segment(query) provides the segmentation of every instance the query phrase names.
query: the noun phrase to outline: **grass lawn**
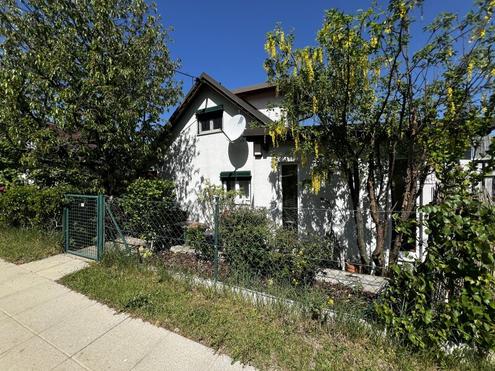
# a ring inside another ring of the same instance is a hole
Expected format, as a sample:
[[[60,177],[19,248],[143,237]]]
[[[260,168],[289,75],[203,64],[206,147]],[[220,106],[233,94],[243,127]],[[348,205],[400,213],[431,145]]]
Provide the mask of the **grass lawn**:
[[[27,229],[4,227],[0,227],[0,258],[17,264],[21,264],[51,256],[62,252],[62,238],[60,233],[54,232],[47,232],[36,229]]]
[[[358,321],[344,317],[322,324],[296,311],[285,308],[280,305],[270,306],[255,305],[232,293],[196,286],[186,280],[175,278],[162,268],[150,270],[122,258],[112,258],[65,277],[60,281],[69,287],[120,311],[124,311],[214,348],[236,359],[262,369],[305,370],[305,369],[432,370],[440,367],[470,369],[479,369],[483,367],[482,363],[466,363],[462,365],[454,360],[443,360],[441,365],[435,362],[430,355],[411,352],[379,334],[377,329],[360,325]]]

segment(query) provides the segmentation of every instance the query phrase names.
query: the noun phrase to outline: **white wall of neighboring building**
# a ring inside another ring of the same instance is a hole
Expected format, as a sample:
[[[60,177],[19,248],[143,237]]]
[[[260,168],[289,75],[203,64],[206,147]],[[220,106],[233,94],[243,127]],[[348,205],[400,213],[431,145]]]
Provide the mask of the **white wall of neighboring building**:
[[[274,121],[280,120],[280,116],[281,112],[280,105],[281,101],[279,97],[274,97],[274,94],[272,90],[267,91],[262,91],[258,93],[248,95],[243,98],[256,108],[262,113]]]

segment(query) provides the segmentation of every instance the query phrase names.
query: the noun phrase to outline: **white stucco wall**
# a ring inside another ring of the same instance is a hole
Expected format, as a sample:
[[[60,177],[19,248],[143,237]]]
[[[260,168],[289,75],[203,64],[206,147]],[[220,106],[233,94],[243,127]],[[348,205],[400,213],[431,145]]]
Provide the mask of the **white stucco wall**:
[[[261,112],[274,121],[280,120],[280,101],[281,103],[280,97],[275,97],[272,91],[264,91],[259,93],[243,96],[244,99],[256,108]]]

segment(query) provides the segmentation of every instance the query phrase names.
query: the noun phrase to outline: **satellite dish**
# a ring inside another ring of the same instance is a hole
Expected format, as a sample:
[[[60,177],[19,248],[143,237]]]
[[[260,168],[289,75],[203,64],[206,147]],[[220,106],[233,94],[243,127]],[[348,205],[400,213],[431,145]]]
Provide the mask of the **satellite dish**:
[[[246,127],[246,118],[242,115],[239,114],[232,117],[228,120],[224,126],[223,130],[228,139],[232,142],[236,140],[241,137]]]

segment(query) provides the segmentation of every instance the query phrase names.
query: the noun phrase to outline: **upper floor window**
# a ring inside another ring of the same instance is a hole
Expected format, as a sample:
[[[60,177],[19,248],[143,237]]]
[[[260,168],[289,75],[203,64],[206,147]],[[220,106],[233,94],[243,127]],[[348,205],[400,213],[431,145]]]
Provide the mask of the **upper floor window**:
[[[204,134],[214,132],[218,132],[222,130],[223,105],[202,109],[197,111],[196,115],[198,122],[198,134]]]

